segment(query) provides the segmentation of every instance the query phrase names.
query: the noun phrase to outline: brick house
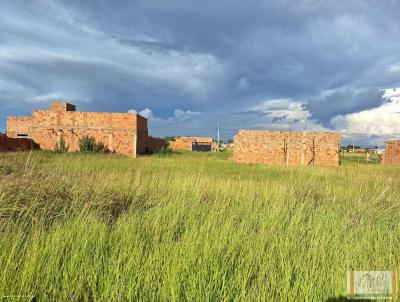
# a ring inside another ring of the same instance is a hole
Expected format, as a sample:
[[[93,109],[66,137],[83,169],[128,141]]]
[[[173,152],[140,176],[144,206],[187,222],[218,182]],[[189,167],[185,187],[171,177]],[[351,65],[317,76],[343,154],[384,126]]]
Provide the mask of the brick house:
[[[385,150],[382,157],[382,164],[393,165],[400,165],[400,140],[391,140],[393,141],[389,141],[385,142]]]
[[[240,130],[234,138],[234,145],[233,160],[237,162],[246,163],[258,163],[270,165],[305,166],[310,165],[333,166],[339,165],[340,147],[341,137],[339,133],[330,132],[280,131]]]
[[[69,151],[78,151],[80,138],[86,134],[95,138],[96,142],[103,142],[109,150],[118,154],[123,154],[135,157],[139,154],[150,153],[160,148],[164,145],[164,140],[158,138],[154,138],[148,135],[148,130],[147,119],[137,114],[130,113],[88,112],[77,112],[75,105],[70,104],[63,102],[52,102],[49,110],[33,110],[32,116],[20,117],[11,116],[7,118],[7,136],[11,138],[23,138],[32,139],[42,150],[53,150],[62,137],[69,148]]]
[[[171,141],[170,146],[174,151],[182,150],[191,151],[214,151],[216,147],[216,145],[214,142],[212,137],[178,137],[174,139],[176,140]]]

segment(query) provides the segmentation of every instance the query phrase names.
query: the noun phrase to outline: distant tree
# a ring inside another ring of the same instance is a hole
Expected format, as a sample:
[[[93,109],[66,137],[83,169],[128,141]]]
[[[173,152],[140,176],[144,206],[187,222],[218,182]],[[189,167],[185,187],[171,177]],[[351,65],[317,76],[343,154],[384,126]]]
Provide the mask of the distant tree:
[[[169,143],[170,141],[174,141],[176,137],[174,136],[165,136],[164,139],[166,143]]]
[[[350,150],[348,149],[353,149],[353,145],[350,144],[344,147],[344,149]],[[361,146],[354,145],[354,149],[361,149]]]

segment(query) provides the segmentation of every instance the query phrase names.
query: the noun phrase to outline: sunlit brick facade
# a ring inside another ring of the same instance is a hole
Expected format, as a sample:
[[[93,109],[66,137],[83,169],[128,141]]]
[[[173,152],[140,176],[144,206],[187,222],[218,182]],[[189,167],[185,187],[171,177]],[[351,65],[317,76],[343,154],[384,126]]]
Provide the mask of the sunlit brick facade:
[[[30,138],[44,150],[53,150],[62,137],[71,152],[79,150],[79,141],[82,136],[87,135],[95,138],[96,142],[101,142],[105,144],[109,150],[118,154],[123,154],[135,157],[139,154],[150,153],[164,145],[164,140],[148,136],[148,130],[147,119],[137,114],[129,113],[89,112],[77,112],[74,105],[62,102],[54,102],[50,104],[50,110],[34,110],[31,117],[16,117],[12,116],[7,118],[7,136],[13,138]]]

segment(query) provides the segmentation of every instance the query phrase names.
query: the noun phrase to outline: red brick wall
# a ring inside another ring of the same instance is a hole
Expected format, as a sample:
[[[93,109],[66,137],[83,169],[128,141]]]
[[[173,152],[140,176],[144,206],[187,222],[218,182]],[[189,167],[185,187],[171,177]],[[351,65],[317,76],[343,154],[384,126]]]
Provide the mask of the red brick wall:
[[[179,150],[183,150],[192,151],[192,146],[193,142],[206,143],[210,143],[208,144],[213,145],[213,139],[210,137],[179,137],[175,138],[175,140],[170,142],[171,149],[176,151]]]
[[[0,152],[20,151],[24,151],[34,149],[37,147],[33,141],[34,140],[23,138],[12,138],[5,136],[7,135],[0,134]]]
[[[237,162],[248,163],[260,163],[270,165],[288,165],[292,166],[301,165],[310,165],[335,166],[339,165],[340,145],[341,138],[339,133],[323,132],[299,132],[277,131],[240,130],[234,138],[234,149],[233,160]]]
[[[52,102],[50,105],[50,111],[76,111],[76,107],[75,105],[64,102]]]
[[[19,117],[11,116],[7,118],[7,133],[8,137],[17,138],[19,133],[20,134],[27,134],[29,139],[31,135],[31,129],[33,121],[32,117]]]
[[[48,150],[53,149],[62,136],[69,147],[69,151],[75,151],[79,150],[79,141],[82,136],[87,135],[94,137],[97,142],[103,142],[110,150],[120,154],[124,154],[136,156],[136,137],[137,115],[125,113],[105,113],[85,112],[34,110],[33,112],[32,137],[35,142],[39,144],[41,149]]]
[[[400,140],[396,140],[398,141],[389,141],[385,143],[385,151],[382,158],[382,164],[393,165],[400,165]]]
[[[147,148],[149,153],[155,153],[153,152],[160,150],[164,145],[165,147],[165,140],[160,138],[156,138],[149,136],[148,137],[147,144]]]
[[[97,142],[103,142],[110,150],[120,154],[124,154],[132,156],[153,151],[160,148],[165,143],[162,139],[149,138],[147,119],[137,114],[121,113],[75,112],[75,105],[58,102],[54,102],[50,104],[50,110],[34,110],[31,117],[8,117],[7,128],[7,134],[11,137],[17,137],[18,134],[26,134],[35,141],[39,145],[41,149],[48,150],[54,149],[57,143],[63,137],[70,151],[75,151],[79,150],[79,141],[82,136],[87,135],[94,137]]]
[[[137,119],[136,123],[137,131],[137,148],[136,153],[139,154],[143,154],[147,153],[148,135],[148,130],[147,119],[139,115],[136,115]]]

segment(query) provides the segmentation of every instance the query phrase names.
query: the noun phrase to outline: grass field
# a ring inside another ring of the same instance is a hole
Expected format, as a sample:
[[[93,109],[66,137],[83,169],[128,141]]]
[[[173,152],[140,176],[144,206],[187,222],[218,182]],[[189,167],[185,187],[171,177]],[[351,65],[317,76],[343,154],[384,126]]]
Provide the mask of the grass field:
[[[225,154],[180,154],[172,156],[152,156],[135,159],[103,155],[57,154],[36,152],[0,154],[0,301],[30,301],[8,296],[35,296],[38,301],[197,301],[332,301],[346,294],[346,270],[398,270],[400,263],[400,168],[345,161],[341,167],[302,167],[292,168],[237,164],[226,159]]]

